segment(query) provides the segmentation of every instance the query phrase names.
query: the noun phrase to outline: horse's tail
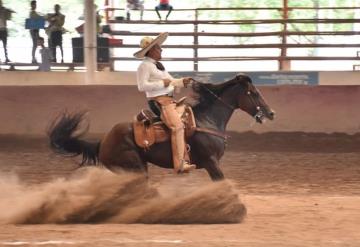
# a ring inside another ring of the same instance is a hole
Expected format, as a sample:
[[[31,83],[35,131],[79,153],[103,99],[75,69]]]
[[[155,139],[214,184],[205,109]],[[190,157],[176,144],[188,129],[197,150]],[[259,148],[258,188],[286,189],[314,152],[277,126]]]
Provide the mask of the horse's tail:
[[[100,141],[86,141],[81,139],[87,132],[89,128],[88,120],[85,124],[83,124],[85,116],[87,112],[85,111],[74,113],[69,113],[65,111],[57,116],[51,123],[48,129],[47,133],[50,140],[50,146],[53,151],[62,155],[67,156],[76,156],[82,154],[83,157],[80,166],[87,165],[95,165],[99,164],[99,155]]]

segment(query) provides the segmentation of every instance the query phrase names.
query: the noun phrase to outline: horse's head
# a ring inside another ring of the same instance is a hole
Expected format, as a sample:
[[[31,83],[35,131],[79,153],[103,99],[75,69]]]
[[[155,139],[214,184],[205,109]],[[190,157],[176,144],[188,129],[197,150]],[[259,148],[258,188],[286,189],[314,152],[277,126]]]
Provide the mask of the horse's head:
[[[243,74],[238,74],[236,77],[222,84],[205,84],[194,80],[192,88],[195,93],[196,105],[194,105],[198,111],[205,111],[216,102],[220,102],[219,104],[231,111],[239,108],[254,117],[257,122],[262,123],[265,118],[273,120],[275,115],[274,111],[269,107],[260,93],[252,83],[251,78]]]
[[[259,91],[253,84],[250,78],[243,74],[238,74],[233,80],[237,81],[236,87],[239,87],[240,92],[236,90],[238,94],[237,95],[235,104],[237,108],[239,108],[255,118],[256,122],[263,123],[265,118],[272,120],[274,119],[275,113],[268,105]],[[235,92],[235,87],[234,90]]]

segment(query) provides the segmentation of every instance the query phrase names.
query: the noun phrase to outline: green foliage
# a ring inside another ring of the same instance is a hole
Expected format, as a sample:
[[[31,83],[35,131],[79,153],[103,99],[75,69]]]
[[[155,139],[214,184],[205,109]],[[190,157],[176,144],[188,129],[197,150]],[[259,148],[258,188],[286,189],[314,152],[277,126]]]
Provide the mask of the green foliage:
[[[271,7],[281,8],[283,4],[283,0],[207,0],[183,0],[182,3],[192,7],[205,8],[250,7]],[[83,13],[83,6],[84,0],[58,0],[54,1],[42,0],[38,0],[38,11],[45,14],[53,11],[53,6],[56,2],[62,6],[62,11],[66,16],[65,28],[72,33],[79,21],[78,19]],[[267,11],[253,10],[231,11],[217,11],[199,11],[199,19],[225,20],[238,19],[248,20],[251,19],[281,19],[282,13],[276,10]],[[10,27],[11,36],[26,36],[29,34],[24,31],[24,23],[29,13],[29,5],[30,0],[3,0],[3,5],[14,10],[18,13],[13,14],[12,23]],[[354,10],[291,10],[289,13],[289,18],[314,18],[317,16],[320,18],[355,18]],[[289,7],[312,7],[317,6],[321,7],[350,6],[358,6],[359,0],[288,0]],[[322,24],[321,28],[331,31],[339,31],[352,30],[353,24]],[[288,30],[314,31],[320,27],[315,24],[303,24],[292,24],[288,26]],[[238,25],[238,32],[254,32],[258,27],[257,25],[249,24],[247,25]],[[281,25],[275,24],[265,28],[268,31],[280,31]],[[104,4],[104,0],[95,0],[96,4],[100,7]],[[124,0],[118,0],[117,4],[124,6],[126,1]],[[177,1],[172,1],[171,4],[176,8]],[[155,6],[158,1],[150,0],[145,0],[145,2],[153,1]],[[241,44],[248,39],[240,39]]]
[[[65,27],[69,32],[74,32],[74,29],[79,22],[79,17],[83,15],[83,6],[84,0],[58,0],[54,1],[42,0],[37,0],[37,9],[40,13],[45,14],[54,12],[54,4],[61,4],[61,12],[66,15]],[[24,37],[29,36],[28,32],[24,28],[25,23],[25,19],[28,18],[30,10],[30,0],[26,1],[22,0],[3,0],[3,5],[17,12],[12,15],[12,22],[9,26],[9,31],[11,36]],[[96,0],[95,2],[98,6],[102,6],[103,2],[102,0]]]

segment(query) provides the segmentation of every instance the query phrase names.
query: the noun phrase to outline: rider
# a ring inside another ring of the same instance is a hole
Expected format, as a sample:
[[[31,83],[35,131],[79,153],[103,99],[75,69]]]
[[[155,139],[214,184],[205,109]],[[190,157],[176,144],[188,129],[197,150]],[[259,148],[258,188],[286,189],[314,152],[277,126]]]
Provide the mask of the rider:
[[[141,40],[140,47],[142,49],[133,54],[136,58],[143,59],[137,70],[137,82],[139,91],[145,92],[149,105],[155,114],[159,115],[165,124],[171,131],[171,142],[173,158],[174,172],[179,173],[188,172],[197,166],[190,164],[186,147],[184,129],[184,124],[176,110],[176,102],[173,97],[175,87],[186,87],[192,80],[192,78],[188,77],[176,79],[171,76],[160,62],[162,50],[160,46],[165,41],[168,36],[168,33],[162,33],[154,39],[150,37],[145,37]]]

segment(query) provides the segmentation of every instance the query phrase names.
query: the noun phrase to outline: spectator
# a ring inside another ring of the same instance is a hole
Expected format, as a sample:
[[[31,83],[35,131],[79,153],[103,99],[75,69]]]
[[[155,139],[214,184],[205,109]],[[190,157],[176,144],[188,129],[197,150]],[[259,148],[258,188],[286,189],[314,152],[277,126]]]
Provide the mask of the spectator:
[[[127,20],[130,20],[130,10],[140,10],[140,20],[143,20],[144,4],[144,2],[140,0],[127,0],[126,12]]]
[[[101,16],[98,9],[96,12],[96,22],[97,34],[101,33],[102,32],[101,27],[101,25],[103,17],[102,14]],[[97,9],[97,5],[95,5],[96,10]]]
[[[5,56],[5,63],[11,62],[10,61],[8,57],[7,46],[7,39],[8,35],[7,28],[7,21],[11,19],[11,14],[15,12],[11,10],[4,7],[2,1],[3,0],[0,0],[0,39],[3,43],[4,52]]]
[[[41,48],[40,50],[41,58],[41,63],[39,66],[39,71],[42,71],[47,72],[51,70],[51,66],[50,68],[52,58],[51,54],[51,50],[49,48],[45,47],[44,43],[44,39],[43,37],[39,37],[37,43],[38,41],[38,46],[42,47]]]
[[[161,20],[161,16],[159,12],[159,10],[168,10],[168,15],[167,13],[166,20],[167,20],[169,16],[173,9],[173,7],[169,4],[169,0],[160,0],[159,5],[156,6],[155,9],[156,12],[160,20]]]
[[[101,14],[100,16],[99,10],[96,10],[96,26],[97,34],[100,34],[102,32],[101,28],[101,24],[103,16]],[[85,34],[84,33],[84,23],[83,23],[74,29],[81,35]],[[78,18],[79,20],[83,20],[85,19],[84,15]],[[95,9],[97,9],[97,5],[96,4],[94,5]]]
[[[66,16],[61,13],[60,12],[60,8],[61,8],[59,4],[54,4],[54,9],[55,13],[47,14],[46,18],[49,23],[48,28],[47,26],[46,32],[48,36],[48,41],[52,54],[53,62],[56,62],[56,49],[58,45],[60,47],[61,55],[61,61],[63,64],[63,52],[62,41],[62,37],[64,30],[63,26],[65,21],[65,17]]]
[[[35,53],[37,48],[37,44],[39,36],[39,29],[30,29],[30,33],[32,40],[33,45],[32,50],[32,63],[37,63],[35,56]],[[31,19],[35,19],[43,17],[37,12],[36,11],[37,6],[37,2],[34,0],[30,2],[31,8],[29,18]]]

